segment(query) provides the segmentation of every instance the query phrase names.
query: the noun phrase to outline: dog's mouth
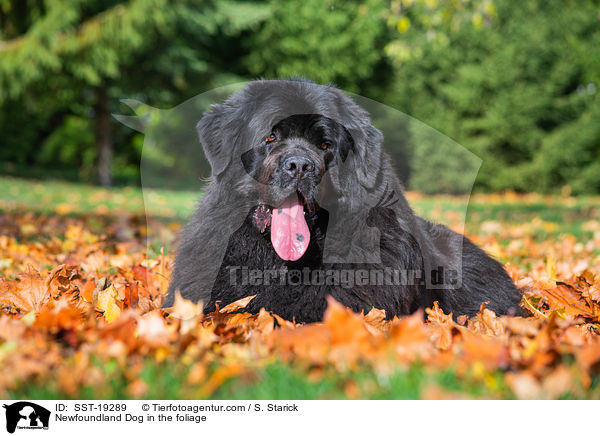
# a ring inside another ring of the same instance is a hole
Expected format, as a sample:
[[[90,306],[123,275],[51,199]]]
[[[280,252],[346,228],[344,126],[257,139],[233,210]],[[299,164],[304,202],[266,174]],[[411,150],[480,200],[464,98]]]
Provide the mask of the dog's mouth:
[[[311,201],[307,201],[305,196],[301,192],[297,191],[286,198],[276,207],[272,208],[264,204],[259,204],[254,213],[254,218],[255,224],[262,233],[269,227],[272,246],[279,257],[287,261],[295,261],[301,258],[307,250],[309,245],[311,236],[307,221],[308,217],[312,215],[316,210],[315,204]]]

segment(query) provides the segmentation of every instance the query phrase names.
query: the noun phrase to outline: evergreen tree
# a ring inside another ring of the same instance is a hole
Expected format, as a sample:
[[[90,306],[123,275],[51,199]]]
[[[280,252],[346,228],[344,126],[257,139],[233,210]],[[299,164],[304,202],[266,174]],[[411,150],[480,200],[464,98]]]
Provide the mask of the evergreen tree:
[[[421,44],[419,53],[397,60],[396,105],[458,141],[483,159],[477,186],[492,190],[552,191],[567,185],[575,192],[598,192],[600,188],[600,117],[597,88],[600,83],[600,32],[597,1],[568,1],[552,0],[515,3],[508,0],[496,0],[493,17],[488,23],[448,28],[446,43]],[[421,183],[412,186],[426,191],[428,177],[441,177],[433,168],[429,174],[420,174]],[[428,152],[424,151],[416,155],[425,156]],[[422,165],[422,170],[427,172],[427,165]]]
[[[94,124],[98,180],[103,184],[110,184],[114,129],[110,115],[115,99],[135,95],[166,104],[201,87],[210,87],[223,73],[236,76],[226,71],[214,50],[221,45],[216,41],[225,39],[232,41],[269,15],[265,5],[231,1],[218,2],[207,0],[132,0],[126,1],[104,0],[54,0],[50,1],[28,1],[5,4],[0,21],[4,24],[0,46],[0,104],[3,110],[0,125],[8,125],[17,117],[14,112],[36,106],[28,113],[33,118],[41,113],[43,125],[53,125],[74,109],[81,117],[89,104],[93,109],[91,116]],[[49,119],[42,113],[46,110],[54,116]],[[49,105],[40,109],[38,102]],[[46,133],[41,125],[40,134]]]
[[[390,74],[390,68],[383,49],[387,41],[387,30],[384,19],[386,8],[386,4],[377,0],[357,1],[321,0],[305,0],[293,2],[271,1],[272,16],[251,39],[252,49],[246,60],[247,68],[252,75],[270,78],[287,78],[301,76],[309,78],[319,83],[333,83],[345,90],[369,95],[373,98],[383,98]]]

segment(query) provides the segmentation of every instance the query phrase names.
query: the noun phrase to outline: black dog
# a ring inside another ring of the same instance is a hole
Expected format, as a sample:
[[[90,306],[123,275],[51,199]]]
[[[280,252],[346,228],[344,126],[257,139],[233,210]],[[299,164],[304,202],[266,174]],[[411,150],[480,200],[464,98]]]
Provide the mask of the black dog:
[[[323,318],[328,294],[356,312],[367,312],[373,307],[385,310],[388,317],[407,314],[438,301],[443,311],[473,316],[485,300],[496,313],[517,313],[520,296],[514,285],[499,263],[489,257],[466,238],[441,225],[435,225],[415,216],[402,194],[401,186],[381,148],[382,134],[371,125],[367,114],[339,90],[303,81],[256,81],[221,105],[213,106],[198,124],[200,138],[213,169],[213,180],[182,237],[165,306],[172,305],[175,291],[194,301],[203,300],[207,313],[246,296],[256,295],[244,310],[255,313],[263,307],[289,320],[312,322]]]

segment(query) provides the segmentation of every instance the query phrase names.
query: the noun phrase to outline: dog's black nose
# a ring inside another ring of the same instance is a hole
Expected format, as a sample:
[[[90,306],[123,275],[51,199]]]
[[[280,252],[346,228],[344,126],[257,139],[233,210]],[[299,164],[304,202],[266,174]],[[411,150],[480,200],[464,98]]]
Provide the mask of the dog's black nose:
[[[283,161],[283,171],[291,177],[294,178],[302,178],[307,174],[313,172],[315,167],[313,163],[306,157],[295,155],[286,157]]]

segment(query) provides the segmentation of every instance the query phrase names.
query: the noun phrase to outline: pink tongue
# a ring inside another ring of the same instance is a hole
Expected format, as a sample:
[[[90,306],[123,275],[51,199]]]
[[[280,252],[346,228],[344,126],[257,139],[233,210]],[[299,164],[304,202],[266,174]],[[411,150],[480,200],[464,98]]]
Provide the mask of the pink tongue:
[[[310,240],[310,233],[304,217],[303,207],[296,193],[285,200],[278,208],[274,208],[272,213],[271,228],[271,242],[277,254],[284,260],[288,260],[295,261],[302,257],[306,251]]]

